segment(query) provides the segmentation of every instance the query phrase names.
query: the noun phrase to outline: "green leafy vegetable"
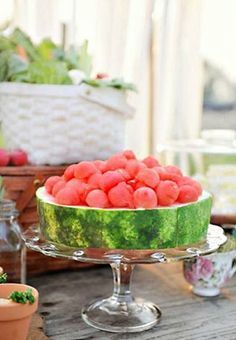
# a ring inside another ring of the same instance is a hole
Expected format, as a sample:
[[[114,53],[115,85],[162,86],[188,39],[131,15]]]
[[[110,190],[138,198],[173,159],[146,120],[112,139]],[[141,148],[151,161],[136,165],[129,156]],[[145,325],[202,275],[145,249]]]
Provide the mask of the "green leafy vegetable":
[[[0,284],[8,282],[7,281],[7,274],[6,273],[2,273],[4,274],[0,275]]]
[[[28,73],[29,77],[28,79],[30,83],[47,84],[72,84],[72,81],[68,74],[68,70],[65,63],[58,61],[52,60],[46,61],[40,60],[42,61],[31,63],[28,68]]]
[[[47,38],[45,39],[43,39],[39,45],[38,44],[37,50],[39,54],[43,59],[48,60],[53,59],[54,55],[54,51],[57,47],[53,41],[51,39]]]
[[[79,51],[78,63],[78,67],[77,68],[82,71],[87,75],[85,76],[89,76],[91,72],[92,68],[92,57],[89,55],[88,50],[88,41],[86,40],[80,48]]]
[[[11,41],[17,46],[19,45],[19,46],[23,47],[26,53],[30,60],[35,61],[40,60],[41,58],[36,48],[33,44],[29,36],[24,32],[18,28],[16,28],[10,37]]]
[[[7,36],[0,34],[0,82],[8,81],[13,82],[22,82],[38,84],[72,84],[73,82],[69,74],[69,70],[78,70],[83,72],[87,78],[83,83],[96,87],[111,87],[122,90],[137,90],[133,84],[124,82],[122,79],[95,79],[90,76],[92,69],[92,58],[88,51],[88,43],[87,39],[79,48],[72,46],[66,51],[60,46],[55,44],[51,39],[47,38],[43,39],[38,45],[34,44],[28,35],[20,29],[16,28],[11,35]]]
[[[122,90],[128,90],[137,91],[135,85],[131,83],[124,82],[123,79],[115,79],[117,78],[112,79],[108,79],[104,78],[106,79],[86,79],[82,81],[84,83],[91,86],[98,87],[111,87],[116,88]]]
[[[15,291],[10,294],[9,299],[10,299],[15,302],[23,304],[30,303],[28,304],[33,304],[35,302],[35,298],[32,293],[32,290],[27,288],[25,292],[21,292]]]

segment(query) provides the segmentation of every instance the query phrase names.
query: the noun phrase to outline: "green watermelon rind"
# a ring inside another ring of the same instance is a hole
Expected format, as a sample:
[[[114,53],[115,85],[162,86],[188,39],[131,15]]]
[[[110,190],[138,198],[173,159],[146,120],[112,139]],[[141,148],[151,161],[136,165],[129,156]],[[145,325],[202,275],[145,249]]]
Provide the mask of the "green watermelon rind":
[[[153,209],[102,209],[86,207],[64,206],[51,202],[44,188],[39,188],[36,193],[40,226],[45,237],[52,242],[75,248],[97,248],[120,249],[158,249],[173,248],[196,243],[205,237],[210,220],[210,216],[212,201],[211,195],[205,192],[197,202],[169,207],[164,207]]]

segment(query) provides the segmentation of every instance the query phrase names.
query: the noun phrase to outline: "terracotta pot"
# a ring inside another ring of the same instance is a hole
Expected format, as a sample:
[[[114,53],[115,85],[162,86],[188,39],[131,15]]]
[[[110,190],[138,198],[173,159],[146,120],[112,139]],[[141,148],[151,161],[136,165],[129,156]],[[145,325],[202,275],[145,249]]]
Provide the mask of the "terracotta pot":
[[[28,288],[32,289],[32,292],[34,296],[36,301],[32,304],[24,304],[16,303],[11,301],[7,304],[0,304],[0,340],[26,340],[29,329],[30,324],[33,313],[37,310],[38,304],[38,291],[32,287],[27,285],[19,284],[14,284],[7,283],[0,285],[0,298],[7,298],[14,291],[24,291]]]

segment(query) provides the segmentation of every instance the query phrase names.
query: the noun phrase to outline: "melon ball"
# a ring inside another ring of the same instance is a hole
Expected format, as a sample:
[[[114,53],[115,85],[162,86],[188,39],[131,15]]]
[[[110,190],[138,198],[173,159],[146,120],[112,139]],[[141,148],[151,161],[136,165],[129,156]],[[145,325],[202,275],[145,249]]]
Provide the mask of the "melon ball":
[[[106,161],[100,160],[96,160],[94,161],[93,162],[93,163],[100,172],[103,173],[108,170],[107,169]]]
[[[52,176],[50,177],[46,180],[45,185],[46,191],[50,194],[52,194],[52,190],[55,184],[60,180],[61,180],[61,177],[59,176]]]
[[[96,190],[91,190],[87,195],[85,200],[88,206],[92,207],[101,208],[105,208],[109,207],[109,203],[107,195],[103,191],[99,189],[94,189]]]
[[[141,169],[147,168],[147,166],[143,163],[137,160],[133,159],[129,160],[128,159],[125,169],[129,174],[132,177],[130,178],[134,178]]]
[[[76,190],[72,187],[65,187],[58,191],[55,197],[55,202],[62,205],[79,205],[80,203],[79,195],[78,194]]]
[[[154,190],[148,187],[142,187],[136,190],[135,191],[133,196],[134,200],[134,204],[135,208],[143,208],[148,209],[155,208],[157,205],[157,198],[156,194]]]
[[[182,172],[181,171],[178,167],[174,166],[165,166],[164,169],[169,173],[171,173],[179,176],[183,176]]]
[[[65,180],[69,181],[70,179],[74,178],[74,172],[76,165],[77,164],[71,164],[73,165],[69,165],[64,172],[64,176]]]
[[[101,188],[103,177],[104,176],[100,173],[95,173],[89,177],[87,183],[90,187],[96,189]]]
[[[150,156],[146,157],[142,162],[149,168],[152,168],[160,165],[158,161],[152,156]]]
[[[160,178],[158,174],[153,170],[149,168],[147,168],[139,171],[136,177],[138,180],[142,182],[148,186],[152,188],[155,188],[158,184],[160,182]]]
[[[125,168],[127,161],[126,157],[125,157],[121,154],[116,154],[112,156],[107,160],[107,161],[106,165],[108,170],[114,170],[122,168]]]
[[[123,152],[123,156],[127,157],[125,158],[129,160],[130,159],[136,159],[136,156],[132,150],[126,150]]]
[[[179,194],[177,200],[180,203],[188,203],[193,202],[198,200],[198,193],[196,189],[192,186],[187,184],[182,186],[179,189]]]
[[[101,179],[100,181],[100,185],[101,189],[105,191],[106,192],[108,191],[113,187],[124,180],[123,176],[120,172],[116,171],[107,171],[107,172],[103,174]]]
[[[74,169],[74,177],[80,179],[84,179],[90,176],[98,171],[96,167],[92,162],[87,161],[83,161],[77,164],[76,165]]]
[[[52,189],[52,195],[55,197],[58,192],[65,187],[66,183],[61,177],[60,180],[58,180],[55,184]]]
[[[175,182],[168,180],[164,181],[161,181],[157,188],[156,193],[157,193],[158,203],[162,206],[169,206],[173,204],[177,199],[179,194],[179,188]]]
[[[110,202],[111,202],[112,206],[118,208],[133,207],[132,191],[130,190],[132,190],[125,182],[121,182],[112,188],[108,193],[108,197]]]
[[[180,187],[184,185],[189,185],[194,187],[197,190],[199,197],[202,193],[202,188],[200,184],[201,183],[199,183],[195,180],[187,176],[182,176],[184,177],[179,178],[177,182],[178,186]]]

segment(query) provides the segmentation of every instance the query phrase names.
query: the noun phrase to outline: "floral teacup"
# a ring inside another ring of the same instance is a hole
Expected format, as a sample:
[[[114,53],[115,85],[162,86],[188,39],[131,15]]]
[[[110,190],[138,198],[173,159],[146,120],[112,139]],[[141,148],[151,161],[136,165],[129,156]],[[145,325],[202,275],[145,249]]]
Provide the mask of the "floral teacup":
[[[196,258],[184,261],[184,276],[187,281],[192,285],[192,291],[196,294],[202,296],[209,296],[207,297],[215,296],[220,294],[220,288],[233,276],[236,271],[236,249],[228,252],[220,252],[206,256],[200,256]]]

